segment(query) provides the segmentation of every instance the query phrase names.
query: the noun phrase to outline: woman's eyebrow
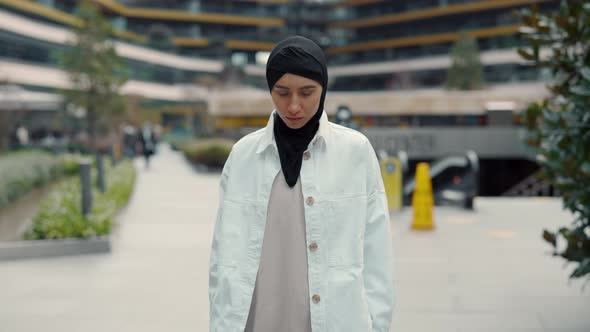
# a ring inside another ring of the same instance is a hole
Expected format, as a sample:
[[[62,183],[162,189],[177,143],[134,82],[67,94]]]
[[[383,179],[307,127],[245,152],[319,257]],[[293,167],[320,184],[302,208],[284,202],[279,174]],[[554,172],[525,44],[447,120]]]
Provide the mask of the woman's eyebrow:
[[[312,89],[317,87],[314,85],[307,85],[305,86],[299,87],[300,91],[302,89]],[[285,86],[279,85],[275,85],[275,88],[284,89],[285,89],[289,90],[290,88]]]

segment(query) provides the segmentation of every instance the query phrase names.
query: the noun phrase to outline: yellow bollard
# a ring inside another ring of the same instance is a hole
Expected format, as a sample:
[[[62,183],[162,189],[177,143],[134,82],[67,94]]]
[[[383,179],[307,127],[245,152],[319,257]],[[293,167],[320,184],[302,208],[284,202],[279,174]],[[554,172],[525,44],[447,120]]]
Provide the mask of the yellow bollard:
[[[390,210],[399,211],[402,207],[402,174],[401,163],[398,158],[386,158],[381,161],[381,172],[383,180],[387,198],[388,204]]]
[[[433,217],[434,198],[433,196],[431,180],[429,173],[429,163],[419,163],[417,166],[415,178],[415,189],[412,197],[413,215],[413,220],[412,229],[419,230],[430,230],[434,228]]]

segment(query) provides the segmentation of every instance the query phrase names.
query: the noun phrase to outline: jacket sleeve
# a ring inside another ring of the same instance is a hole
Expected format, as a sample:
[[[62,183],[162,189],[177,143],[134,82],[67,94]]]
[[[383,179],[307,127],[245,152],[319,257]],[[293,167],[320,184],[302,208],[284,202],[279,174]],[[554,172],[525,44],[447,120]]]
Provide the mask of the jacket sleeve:
[[[389,210],[378,160],[373,148],[367,139],[366,145],[368,166],[367,171],[367,218],[365,227],[364,250],[364,261],[363,278],[368,299],[369,309],[373,324],[373,332],[389,332],[393,313],[394,299],[392,242],[390,224]]]
[[[218,320],[221,319],[218,306],[216,305],[215,298],[219,285],[218,280],[218,247],[219,231],[222,227],[220,225],[222,219],[221,216],[224,197],[227,188],[228,176],[230,168],[232,152],[231,151],[224,165],[221,175],[219,185],[219,198],[213,234],[213,238],[211,246],[209,266],[209,286],[208,290],[209,296],[209,303],[210,331],[218,331]]]

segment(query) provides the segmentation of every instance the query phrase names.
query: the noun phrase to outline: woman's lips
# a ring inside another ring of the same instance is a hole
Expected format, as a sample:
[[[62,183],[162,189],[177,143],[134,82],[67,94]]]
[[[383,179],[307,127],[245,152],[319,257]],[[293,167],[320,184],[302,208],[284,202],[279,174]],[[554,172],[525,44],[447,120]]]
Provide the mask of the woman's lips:
[[[293,121],[297,121],[303,119],[301,118],[295,118],[287,117],[288,120]]]

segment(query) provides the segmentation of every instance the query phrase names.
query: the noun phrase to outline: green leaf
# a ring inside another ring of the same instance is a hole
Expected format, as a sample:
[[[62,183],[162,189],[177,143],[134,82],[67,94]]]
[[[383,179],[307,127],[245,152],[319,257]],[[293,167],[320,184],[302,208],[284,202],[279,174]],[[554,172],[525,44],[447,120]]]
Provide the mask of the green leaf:
[[[583,67],[580,71],[580,73],[585,80],[590,81],[590,67]]]
[[[556,238],[555,234],[550,232],[546,230],[544,230],[543,233],[543,239],[551,244],[555,247],[556,247]]]
[[[582,96],[590,96],[590,88],[586,86],[581,85],[577,85],[570,88],[570,92],[573,94],[579,95]]]
[[[562,0],[560,4],[559,13],[559,14],[564,16],[568,16],[569,10],[568,2],[564,0]]]
[[[535,58],[532,54],[525,50],[519,48],[517,51],[520,56],[526,60],[531,60],[529,61],[535,60]]]

